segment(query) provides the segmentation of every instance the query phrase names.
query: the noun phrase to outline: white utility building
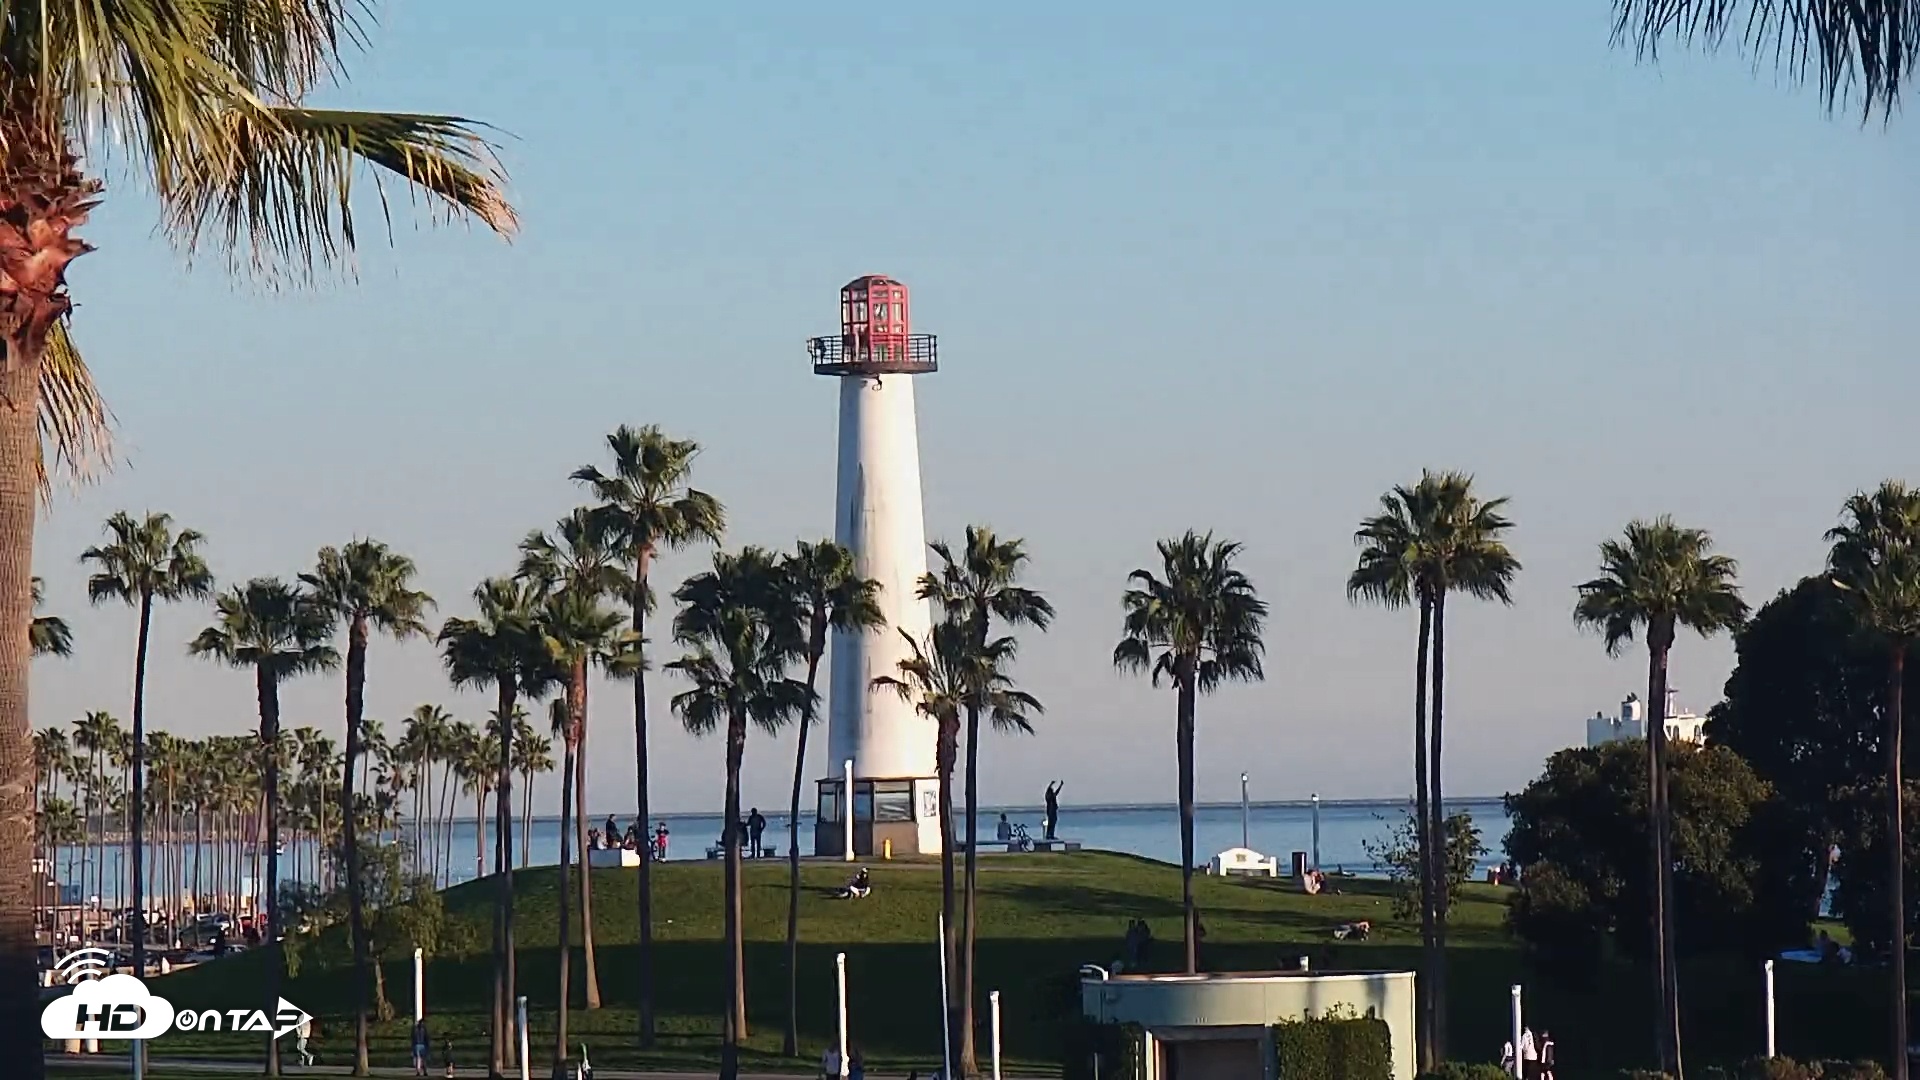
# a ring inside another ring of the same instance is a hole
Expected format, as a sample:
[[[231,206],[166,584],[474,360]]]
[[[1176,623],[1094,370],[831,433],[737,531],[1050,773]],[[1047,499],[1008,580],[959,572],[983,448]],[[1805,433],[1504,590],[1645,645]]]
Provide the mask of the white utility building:
[[[816,855],[846,855],[847,763],[851,763],[854,854],[937,852],[940,848],[934,724],[892,690],[872,691],[873,678],[898,675],[898,663],[912,654],[904,633],[924,644],[931,624],[929,602],[917,597],[918,582],[927,569],[913,377],[937,370],[937,338],[911,332],[907,286],[883,275],[856,278],[841,290],[841,332],[808,341],[815,373],[837,378],[839,391],[835,540],[852,551],[859,575],[880,582],[879,602],[887,627],[877,632],[835,632],[832,641],[829,686],[827,770],[820,782],[814,846]]]
[[[1648,716],[1644,703],[1633,693],[1621,702],[1618,716],[1611,717],[1598,712],[1587,720],[1586,745],[1590,748],[1617,741],[1646,738]],[[1669,689],[1665,732],[1669,741],[1703,743],[1706,717],[1678,707],[1675,702],[1676,690]]]

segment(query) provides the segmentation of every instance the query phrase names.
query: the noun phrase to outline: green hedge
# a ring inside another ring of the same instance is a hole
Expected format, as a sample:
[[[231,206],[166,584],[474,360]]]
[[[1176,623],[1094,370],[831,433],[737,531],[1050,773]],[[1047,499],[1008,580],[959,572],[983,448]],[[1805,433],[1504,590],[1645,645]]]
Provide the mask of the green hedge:
[[[1136,1024],[1099,1024],[1083,1021],[1069,1026],[1062,1066],[1063,1080],[1144,1080],[1146,1074],[1144,1052],[1144,1029]],[[1099,1068],[1097,1075],[1094,1067],[1097,1060]]]
[[[1468,1063],[1453,1061],[1439,1063],[1434,1069],[1419,1075],[1418,1080],[1512,1080],[1510,1073],[1496,1064],[1486,1063]]]
[[[1279,1080],[1391,1080],[1393,1071],[1391,1037],[1388,1025],[1377,1017],[1329,1016],[1281,1023],[1272,1028]]]

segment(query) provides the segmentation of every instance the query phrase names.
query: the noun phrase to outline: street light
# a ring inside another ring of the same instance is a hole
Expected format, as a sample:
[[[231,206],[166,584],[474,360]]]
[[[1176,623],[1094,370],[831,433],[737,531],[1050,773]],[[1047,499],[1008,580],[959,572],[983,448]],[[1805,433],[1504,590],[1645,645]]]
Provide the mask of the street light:
[[[1243,827],[1242,848],[1250,848],[1249,811],[1248,789],[1249,775],[1243,771],[1240,778],[1242,789],[1242,823]]]
[[[1314,792],[1311,796],[1312,815],[1311,820],[1311,847],[1312,867],[1316,872],[1320,870],[1320,796]]]

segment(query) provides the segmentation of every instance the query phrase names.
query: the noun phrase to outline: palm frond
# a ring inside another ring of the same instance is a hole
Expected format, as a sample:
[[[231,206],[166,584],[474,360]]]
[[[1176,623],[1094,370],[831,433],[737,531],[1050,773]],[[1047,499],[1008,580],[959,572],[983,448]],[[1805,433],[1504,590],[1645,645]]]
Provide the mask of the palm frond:
[[[1827,109],[1834,109],[1857,87],[1864,121],[1877,111],[1890,118],[1920,55],[1920,0],[1853,0],[1844,4],[1812,0],[1615,0],[1614,41],[1632,46],[1643,59],[1654,60],[1662,43],[1670,38],[1711,51],[1720,47],[1737,31],[1744,49],[1758,61],[1770,56],[1775,67],[1797,82],[1812,78]]]
[[[38,467],[42,492],[50,494],[53,473],[61,473],[76,483],[92,482],[113,465],[112,417],[64,321],[54,323],[49,335],[41,369],[39,423],[41,451]]]
[[[272,277],[308,278],[317,267],[353,251],[359,238],[352,200],[357,183],[373,183],[385,226],[391,237],[392,213],[385,180],[396,177],[427,204],[436,219],[473,217],[507,238],[517,230],[517,216],[503,194],[505,179],[491,144],[474,122],[455,116],[265,106],[228,108],[220,117],[221,129],[163,188],[169,229],[191,254],[211,239],[242,269]]]

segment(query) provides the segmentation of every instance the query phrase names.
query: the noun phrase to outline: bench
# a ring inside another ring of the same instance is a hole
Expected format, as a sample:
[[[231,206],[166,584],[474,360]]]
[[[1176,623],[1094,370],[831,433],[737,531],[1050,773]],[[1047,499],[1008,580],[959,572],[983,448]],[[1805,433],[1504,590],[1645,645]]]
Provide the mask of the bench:
[[[1277,877],[1278,857],[1267,856],[1244,846],[1227,849],[1214,856],[1207,865],[1207,874],[1220,876],[1235,875]]]

